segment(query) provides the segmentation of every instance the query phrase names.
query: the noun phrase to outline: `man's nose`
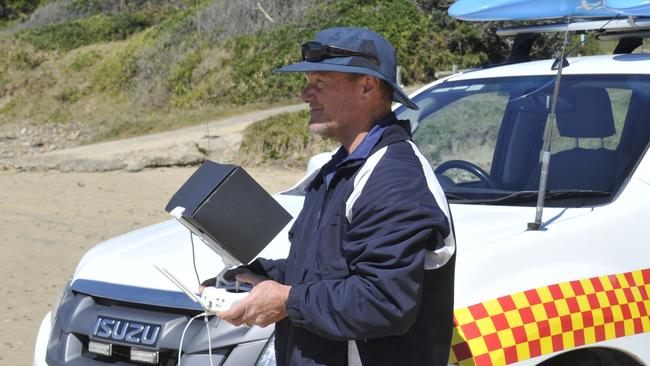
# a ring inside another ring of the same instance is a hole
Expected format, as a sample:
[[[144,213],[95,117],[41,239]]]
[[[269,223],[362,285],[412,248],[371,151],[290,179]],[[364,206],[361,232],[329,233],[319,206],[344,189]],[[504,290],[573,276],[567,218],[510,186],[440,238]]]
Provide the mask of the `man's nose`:
[[[311,85],[308,84],[302,89],[301,94],[301,98],[303,102],[307,103],[311,102],[314,98],[314,96],[313,89]]]

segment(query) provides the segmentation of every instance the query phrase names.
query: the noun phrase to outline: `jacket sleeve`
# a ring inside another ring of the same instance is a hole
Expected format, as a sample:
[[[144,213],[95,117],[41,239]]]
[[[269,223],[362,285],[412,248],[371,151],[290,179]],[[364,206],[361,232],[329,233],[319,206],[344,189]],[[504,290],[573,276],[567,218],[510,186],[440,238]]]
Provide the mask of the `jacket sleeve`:
[[[291,288],[288,303],[288,316],[293,323],[325,337],[337,339],[361,339],[403,334],[411,327],[418,313],[423,284],[424,260],[425,249],[435,249],[436,241],[448,235],[450,230],[447,218],[439,208],[427,185],[421,166],[412,160],[397,162],[388,161],[375,169],[365,185],[361,194],[354,204],[351,221],[343,241],[343,252],[347,259],[351,273],[350,277],[295,285]]]
[[[262,258],[259,258],[254,261],[248,265],[244,266],[246,268],[256,274],[268,277],[273,280],[280,283],[284,283],[284,276],[286,263],[286,259],[280,259],[274,260]]]

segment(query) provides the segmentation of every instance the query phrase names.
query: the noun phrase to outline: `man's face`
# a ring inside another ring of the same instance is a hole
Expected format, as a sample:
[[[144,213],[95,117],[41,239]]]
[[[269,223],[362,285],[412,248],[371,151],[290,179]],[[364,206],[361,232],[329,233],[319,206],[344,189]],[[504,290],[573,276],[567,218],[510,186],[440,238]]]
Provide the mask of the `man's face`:
[[[332,138],[340,142],[346,127],[355,122],[355,116],[359,108],[359,97],[363,90],[363,87],[357,78],[353,78],[350,74],[335,72],[305,72],[307,82],[301,94],[302,101],[309,104],[310,110],[309,130],[313,133],[325,137]]]

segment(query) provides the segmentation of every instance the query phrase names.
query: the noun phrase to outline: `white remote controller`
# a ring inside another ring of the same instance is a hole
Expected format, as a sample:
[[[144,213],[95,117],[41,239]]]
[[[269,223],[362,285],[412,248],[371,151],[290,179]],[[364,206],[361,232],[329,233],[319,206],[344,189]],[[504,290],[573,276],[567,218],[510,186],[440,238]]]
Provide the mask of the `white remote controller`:
[[[210,286],[205,288],[200,296],[186,286],[167,269],[154,265],[154,267],[186,294],[192,301],[197,302],[202,306],[207,313],[216,314],[216,312],[228,310],[234,305],[244,299],[252,287],[247,284],[232,283],[234,284],[220,283],[219,287]]]
[[[234,305],[238,303],[248,295],[248,292],[231,292],[224,288],[210,287],[206,287],[203,291],[200,298],[200,302],[206,311],[213,314],[220,311],[225,311],[229,309]]]

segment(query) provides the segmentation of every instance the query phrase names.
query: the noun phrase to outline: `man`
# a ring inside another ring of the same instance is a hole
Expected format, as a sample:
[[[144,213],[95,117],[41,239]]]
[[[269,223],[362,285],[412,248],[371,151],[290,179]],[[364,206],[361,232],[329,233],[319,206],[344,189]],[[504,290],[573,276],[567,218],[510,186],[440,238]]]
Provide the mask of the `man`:
[[[452,330],[453,282],[455,247],[451,218],[445,197],[428,163],[410,140],[409,121],[398,121],[390,109],[393,99],[413,109],[418,108],[396,84],[396,62],[394,48],[381,36],[371,31],[357,28],[331,28],[318,33],[313,41],[302,45],[303,61],[281,68],[278,72],[304,72],[307,83],[300,97],[310,106],[309,130],[313,133],[334,139],[342,145],[310,184],[303,208],[289,233],[291,248],[287,260],[257,260],[247,267],[248,271],[237,275],[238,280],[255,284],[245,301],[217,315],[231,323],[264,326],[276,323],[276,356],[279,365],[447,365]]]

